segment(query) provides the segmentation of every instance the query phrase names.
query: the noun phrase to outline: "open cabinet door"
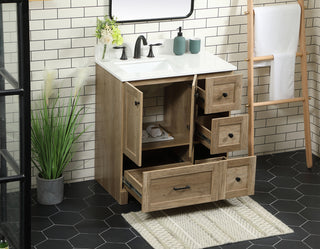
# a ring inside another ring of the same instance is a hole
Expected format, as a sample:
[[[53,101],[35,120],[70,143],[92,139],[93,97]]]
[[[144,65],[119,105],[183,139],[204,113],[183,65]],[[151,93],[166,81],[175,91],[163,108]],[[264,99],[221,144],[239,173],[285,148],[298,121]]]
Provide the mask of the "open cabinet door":
[[[191,103],[190,120],[190,126],[189,143],[189,158],[192,158],[194,149],[194,142],[193,144],[194,138],[194,131],[195,113],[195,107],[196,109],[195,102],[195,95],[197,87],[197,75],[194,75],[193,81],[192,84],[191,99]],[[193,162],[193,159],[192,160]]]
[[[124,133],[123,131],[124,137],[124,154],[139,166],[141,166],[142,152],[142,131],[143,109],[143,92],[142,92],[128,82],[127,81],[124,85]]]

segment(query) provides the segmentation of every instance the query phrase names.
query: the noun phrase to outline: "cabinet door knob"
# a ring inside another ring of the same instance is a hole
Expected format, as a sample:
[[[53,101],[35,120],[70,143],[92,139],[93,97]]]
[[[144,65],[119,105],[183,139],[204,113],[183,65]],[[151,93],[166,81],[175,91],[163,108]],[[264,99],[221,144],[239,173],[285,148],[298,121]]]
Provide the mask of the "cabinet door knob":
[[[236,177],[235,179],[238,183],[239,181],[240,183],[241,179],[240,177]]]
[[[232,138],[234,137],[233,133],[229,133],[228,135],[231,139]]]
[[[139,101],[135,101],[135,105],[137,106],[141,104],[140,103]]]
[[[192,188],[188,185],[184,186],[186,187],[175,187],[172,189],[176,191],[189,189]]]
[[[224,97],[228,97],[228,93],[223,93],[222,96]]]

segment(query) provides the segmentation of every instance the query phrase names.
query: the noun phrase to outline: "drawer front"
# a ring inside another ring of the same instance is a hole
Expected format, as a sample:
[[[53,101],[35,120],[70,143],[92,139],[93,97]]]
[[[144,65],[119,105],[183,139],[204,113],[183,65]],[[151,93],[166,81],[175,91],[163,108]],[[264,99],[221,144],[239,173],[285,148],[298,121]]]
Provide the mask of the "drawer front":
[[[256,161],[256,157],[255,156],[251,157],[248,157],[235,159],[231,159],[227,160],[225,165],[224,165],[221,179],[221,183],[222,189],[220,190],[219,199],[225,199],[242,196],[254,194],[255,177]]]
[[[236,110],[241,108],[241,97],[242,77],[241,73],[236,75],[232,75],[207,78],[205,81],[205,89],[198,88],[201,100],[197,103],[204,109],[205,114],[215,113],[227,111]]]
[[[200,117],[197,121],[197,132],[200,142],[205,146],[210,149],[211,154],[223,153],[238,150],[243,150],[247,149],[248,118],[247,114],[234,117],[218,118],[213,118],[210,120],[207,120],[211,118],[207,116]]]

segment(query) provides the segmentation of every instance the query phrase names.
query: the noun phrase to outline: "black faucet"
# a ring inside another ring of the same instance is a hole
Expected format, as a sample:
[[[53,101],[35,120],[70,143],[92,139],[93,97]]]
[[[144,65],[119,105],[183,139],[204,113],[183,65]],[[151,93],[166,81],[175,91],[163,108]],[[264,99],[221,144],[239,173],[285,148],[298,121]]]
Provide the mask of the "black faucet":
[[[134,53],[134,57],[132,57],[137,59],[141,57],[141,40],[143,41],[143,45],[147,45],[147,41],[146,38],[142,35],[140,35],[137,39],[135,45]]]

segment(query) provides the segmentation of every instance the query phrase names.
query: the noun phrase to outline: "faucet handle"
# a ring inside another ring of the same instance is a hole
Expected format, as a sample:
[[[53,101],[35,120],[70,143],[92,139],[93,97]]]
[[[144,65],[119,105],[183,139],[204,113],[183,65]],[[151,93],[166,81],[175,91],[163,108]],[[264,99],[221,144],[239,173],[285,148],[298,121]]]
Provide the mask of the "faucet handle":
[[[112,48],[117,49],[122,49],[122,54],[120,60],[127,60],[127,57],[125,51],[126,47],[124,46],[116,46]]]
[[[160,46],[163,44],[161,43],[156,43],[154,44],[149,44],[149,48],[150,46],[149,51],[149,52],[147,56],[148,57],[152,58],[153,56],[154,58],[153,49],[152,50],[153,46]]]

